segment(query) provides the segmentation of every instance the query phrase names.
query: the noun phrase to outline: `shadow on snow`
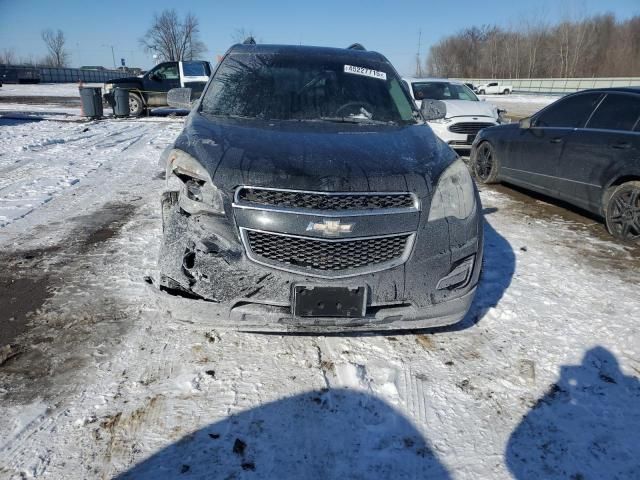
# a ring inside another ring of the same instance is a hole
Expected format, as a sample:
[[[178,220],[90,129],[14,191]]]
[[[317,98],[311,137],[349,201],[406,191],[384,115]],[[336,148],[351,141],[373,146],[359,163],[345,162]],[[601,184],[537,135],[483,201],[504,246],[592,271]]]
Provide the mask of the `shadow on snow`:
[[[506,460],[508,468],[516,479],[570,479],[575,480],[598,479],[640,479],[640,383],[637,378],[623,374],[614,355],[604,348],[596,347],[586,352],[581,365],[561,367],[559,379],[531,409],[511,435],[506,450]]]
[[[199,430],[170,445],[116,478],[121,479],[155,479],[193,478],[239,479],[243,478],[288,479],[342,478],[385,479],[450,479],[448,473],[435,456],[429,444],[403,415],[380,399],[363,393],[342,389],[333,389],[324,391],[314,391],[272,402],[229,417]]]

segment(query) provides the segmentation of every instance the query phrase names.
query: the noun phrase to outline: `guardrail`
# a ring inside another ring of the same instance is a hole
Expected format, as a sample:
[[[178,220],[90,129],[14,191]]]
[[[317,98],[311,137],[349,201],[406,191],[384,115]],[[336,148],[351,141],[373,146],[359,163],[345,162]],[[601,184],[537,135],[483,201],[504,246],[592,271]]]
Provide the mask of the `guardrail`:
[[[114,78],[120,78],[134,75],[130,72],[123,72],[119,70],[93,70],[73,68],[40,67],[36,67],[9,65],[0,65],[0,82],[7,83],[76,83],[81,80],[87,83],[101,83]]]
[[[518,93],[536,93],[557,94],[572,93],[581,90],[593,88],[625,87],[632,86],[636,86],[640,87],[640,77],[610,77],[590,78],[555,78],[497,79],[478,78],[456,79],[462,81],[472,83],[475,85],[487,83],[495,81],[513,86],[513,92]]]

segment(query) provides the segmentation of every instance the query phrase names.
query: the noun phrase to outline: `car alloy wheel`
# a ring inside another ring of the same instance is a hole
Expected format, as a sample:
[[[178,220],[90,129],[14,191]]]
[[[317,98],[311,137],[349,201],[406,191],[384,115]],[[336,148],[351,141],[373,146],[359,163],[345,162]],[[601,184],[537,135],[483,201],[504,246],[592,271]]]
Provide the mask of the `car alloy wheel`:
[[[607,227],[610,233],[615,237],[624,241],[636,241],[640,240],[640,182],[628,182],[616,188],[612,194],[607,205],[606,218]]]
[[[488,142],[484,142],[478,147],[473,164],[473,172],[476,179],[482,183],[492,183],[496,181],[497,175],[497,167],[493,147]]]
[[[141,98],[137,94],[131,93],[129,95],[129,110],[131,116],[137,116],[141,115],[144,109]]]

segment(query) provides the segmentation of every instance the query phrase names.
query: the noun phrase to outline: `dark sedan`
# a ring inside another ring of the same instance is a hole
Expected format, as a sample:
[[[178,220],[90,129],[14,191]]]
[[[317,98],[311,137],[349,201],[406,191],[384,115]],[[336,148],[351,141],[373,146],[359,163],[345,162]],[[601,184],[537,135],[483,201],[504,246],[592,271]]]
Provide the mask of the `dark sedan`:
[[[515,124],[502,125],[485,129],[480,132],[473,145],[470,163],[476,179],[482,183],[508,182],[570,203],[604,218],[609,232],[617,238],[626,241],[640,241],[640,87],[587,90],[563,97],[534,115]]]

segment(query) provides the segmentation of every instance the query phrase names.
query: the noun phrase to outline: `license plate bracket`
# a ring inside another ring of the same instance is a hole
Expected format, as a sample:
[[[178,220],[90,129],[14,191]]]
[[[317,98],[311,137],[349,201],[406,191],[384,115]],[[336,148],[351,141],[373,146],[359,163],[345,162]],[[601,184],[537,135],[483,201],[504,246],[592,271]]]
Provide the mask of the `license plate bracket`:
[[[292,313],[297,316],[306,317],[342,317],[359,318],[364,317],[366,313],[367,290],[364,286],[356,287],[336,287],[314,286],[296,285],[293,290]]]

